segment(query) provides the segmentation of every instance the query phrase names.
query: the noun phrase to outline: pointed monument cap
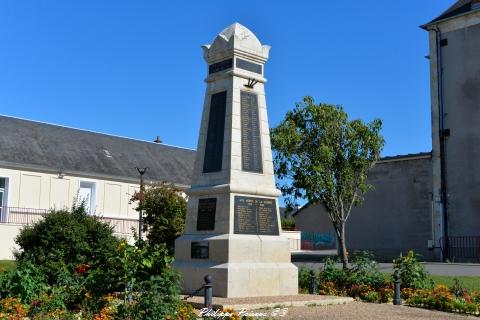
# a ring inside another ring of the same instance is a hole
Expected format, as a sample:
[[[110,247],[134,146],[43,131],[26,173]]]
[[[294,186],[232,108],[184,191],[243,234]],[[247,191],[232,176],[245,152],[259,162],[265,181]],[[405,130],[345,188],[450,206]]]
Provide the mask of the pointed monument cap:
[[[234,55],[244,55],[254,60],[259,60],[259,62],[265,62],[268,57],[270,46],[261,44],[257,37],[247,28],[239,23],[236,22],[226,28],[218,34],[211,45],[205,45],[201,47],[204,49],[204,57],[207,62],[210,62]]]

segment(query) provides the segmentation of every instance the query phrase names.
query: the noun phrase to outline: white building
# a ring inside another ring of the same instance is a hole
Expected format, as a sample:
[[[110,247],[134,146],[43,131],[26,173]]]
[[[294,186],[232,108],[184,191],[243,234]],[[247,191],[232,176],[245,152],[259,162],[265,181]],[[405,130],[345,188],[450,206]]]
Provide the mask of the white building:
[[[147,183],[164,181],[173,183],[182,189],[189,186],[196,151],[166,145],[103,134],[4,116],[0,116],[0,126],[2,132],[0,142],[0,259],[8,259],[12,257],[11,251],[14,246],[14,239],[20,228],[24,225],[38,220],[51,209],[70,208],[77,195],[86,202],[91,214],[99,215],[112,224],[117,234],[129,234],[132,228],[138,225],[138,215],[133,205],[129,203],[134,192],[139,189],[139,175],[135,167],[148,168],[144,177]]]

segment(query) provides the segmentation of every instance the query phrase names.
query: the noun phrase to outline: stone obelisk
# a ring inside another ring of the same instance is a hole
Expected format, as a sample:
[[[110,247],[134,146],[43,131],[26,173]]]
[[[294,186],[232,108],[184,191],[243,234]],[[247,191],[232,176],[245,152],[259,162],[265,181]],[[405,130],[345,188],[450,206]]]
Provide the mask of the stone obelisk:
[[[275,186],[264,86],[264,65],[268,58],[270,46],[262,45],[252,32],[237,22],[217,34],[213,44],[203,46],[204,58],[208,65],[207,85],[196,158],[191,186],[186,192],[188,196],[188,204],[184,234],[176,240],[174,267],[182,273],[184,292],[189,293],[200,287],[206,274],[213,275],[213,295],[223,297],[245,297],[291,295],[298,293],[298,278],[297,269],[291,262],[288,239],[282,237],[278,206],[279,191]]]

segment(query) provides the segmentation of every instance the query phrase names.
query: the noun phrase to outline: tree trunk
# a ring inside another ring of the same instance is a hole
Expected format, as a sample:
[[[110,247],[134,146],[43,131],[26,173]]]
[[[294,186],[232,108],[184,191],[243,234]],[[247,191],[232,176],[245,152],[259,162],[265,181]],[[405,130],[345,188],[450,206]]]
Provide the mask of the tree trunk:
[[[349,267],[348,255],[345,242],[345,226],[343,222],[339,227],[340,230],[337,230],[338,248],[338,254],[340,257],[342,262],[343,268],[344,269],[348,269]]]

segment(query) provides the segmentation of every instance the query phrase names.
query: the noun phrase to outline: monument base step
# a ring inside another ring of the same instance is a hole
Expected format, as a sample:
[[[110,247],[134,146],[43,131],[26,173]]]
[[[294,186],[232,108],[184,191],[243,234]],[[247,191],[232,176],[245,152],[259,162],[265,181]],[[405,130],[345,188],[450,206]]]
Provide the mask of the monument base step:
[[[238,298],[243,297],[286,296],[298,294],[298,270],[296,266],[289,262],[279,263],[252,262],[240,263],[224,263],[218,264],[214,262],[186,261],[175,261],[173,267],[181,273],[183,282],[182,285],[185,294],[191,293],[203,285],[204,276],[208,274],[212,276],[213,295],[217,297]]]
[[[345,304],[354,301],[354,298],[349,297],[325,296],[321,295],[297,294],[299,295],[267,297],[241,298],[229,298],[213,297],[213,304],[212,309],[214,310],[233,309],[235,312],[241,309],[256,310],[266,308],[276,308],[310,306],[319,306]],[[195,296],[185,300],[196,309],[203,309],[204,298],[203,296]]]

